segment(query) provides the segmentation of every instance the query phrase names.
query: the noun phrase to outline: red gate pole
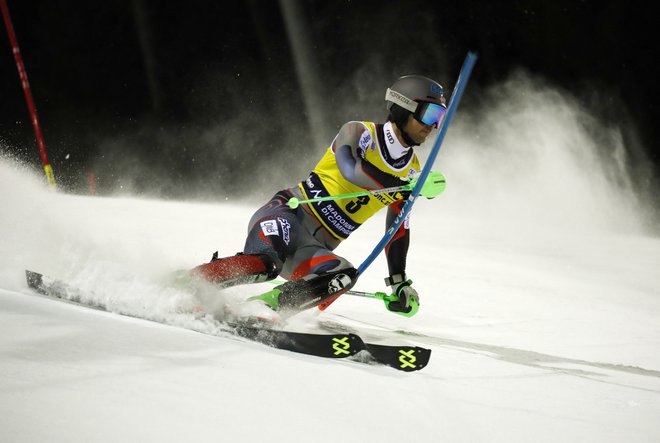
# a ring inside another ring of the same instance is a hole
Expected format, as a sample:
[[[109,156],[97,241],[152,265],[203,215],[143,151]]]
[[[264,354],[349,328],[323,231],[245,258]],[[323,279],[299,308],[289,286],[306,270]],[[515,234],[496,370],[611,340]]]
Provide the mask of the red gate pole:
[[[5,0],[0,0],[0,6],[9,37],[23,89],[30,114],[40,152],[42,162],[49,186],[54,190],[56,186],[54,175],[50,164],[48,160],[47,153],[38,121],[36,110],[33,100],[30,87],[22,58],[12,24],[8,8]]]

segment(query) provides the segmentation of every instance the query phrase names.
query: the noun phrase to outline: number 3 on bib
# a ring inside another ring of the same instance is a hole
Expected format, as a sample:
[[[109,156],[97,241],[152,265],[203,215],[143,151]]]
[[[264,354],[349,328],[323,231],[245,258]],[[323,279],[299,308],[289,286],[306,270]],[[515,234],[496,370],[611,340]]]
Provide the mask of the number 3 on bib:
[[[357,200],[350,201],[346,206],[347,213],[354,214],[359,211],[362,206],[367,204],[369,202],[370,198],[369,196],[361,196],[356,199]]]

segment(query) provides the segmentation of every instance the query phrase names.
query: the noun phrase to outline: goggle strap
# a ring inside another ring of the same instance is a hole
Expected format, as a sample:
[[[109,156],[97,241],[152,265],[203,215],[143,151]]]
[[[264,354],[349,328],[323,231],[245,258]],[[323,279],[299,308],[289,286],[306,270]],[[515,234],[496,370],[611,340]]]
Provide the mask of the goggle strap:
[[[385,99],[392,102],[413,113],[417,110],[418,103],[411,99],[399,93],[388,88],[386,93]]]

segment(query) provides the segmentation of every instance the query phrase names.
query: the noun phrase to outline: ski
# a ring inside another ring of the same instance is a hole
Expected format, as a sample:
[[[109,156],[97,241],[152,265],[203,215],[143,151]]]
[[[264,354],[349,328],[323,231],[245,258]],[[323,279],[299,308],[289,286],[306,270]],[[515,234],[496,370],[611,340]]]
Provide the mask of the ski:
[[[219,322],[224,332],[278,349],[325,358],[338,358],[355,357],[355,360],[382,364],[406,372],[418,371],[427,366],[432,350],[414,346],[406,346],[384,345],[365,342],[360,336],[354,333],[341,333],[323,334],[296,332],[274,329],[266,326],[240,322]],[[28,287],[37,293],[52,299],[62,301],[84,307],[110,312],[103,305],[87,302],[82,296],[82,292],[63,282],[46,277],[42,274],[26,270],[26,279]],[[116,313],[120,315],[130,316],[130,314]]]

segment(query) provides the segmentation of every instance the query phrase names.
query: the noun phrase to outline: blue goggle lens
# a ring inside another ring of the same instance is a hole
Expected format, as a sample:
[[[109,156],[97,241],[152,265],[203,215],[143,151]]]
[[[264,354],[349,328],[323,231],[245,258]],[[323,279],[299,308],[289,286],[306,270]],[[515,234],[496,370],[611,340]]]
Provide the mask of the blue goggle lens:
[[[420,103],[416,112],[415,113],[415,118],[426,125],[438,127],[444,116],[447,110],[444,106],[433,103]]]

